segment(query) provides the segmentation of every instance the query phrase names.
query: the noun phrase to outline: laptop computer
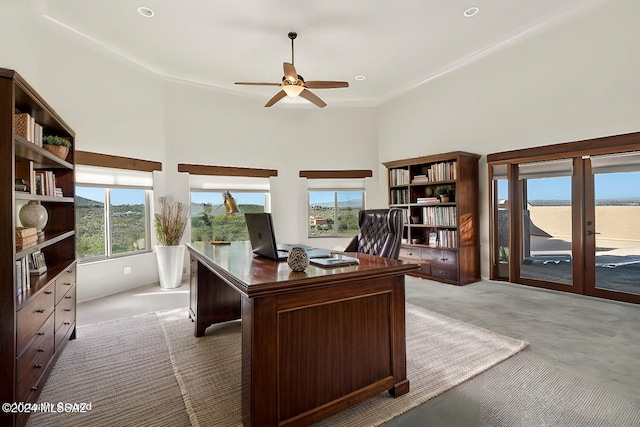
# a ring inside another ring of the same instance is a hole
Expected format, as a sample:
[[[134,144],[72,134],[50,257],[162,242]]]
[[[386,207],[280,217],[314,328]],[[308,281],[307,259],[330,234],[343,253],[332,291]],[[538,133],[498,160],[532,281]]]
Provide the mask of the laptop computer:
[[[245,213],[245,217],[252,249],[254,254],[275,260],[286,260],[288,256],[288,251],[294,247],[303,247],[307,252],[310,259],[323,258],[328,258],[332,256],[332,252],[330,250],[314,248],[305,245],[291,244],[277,244],[274,231],[272,217],[270,213]]]

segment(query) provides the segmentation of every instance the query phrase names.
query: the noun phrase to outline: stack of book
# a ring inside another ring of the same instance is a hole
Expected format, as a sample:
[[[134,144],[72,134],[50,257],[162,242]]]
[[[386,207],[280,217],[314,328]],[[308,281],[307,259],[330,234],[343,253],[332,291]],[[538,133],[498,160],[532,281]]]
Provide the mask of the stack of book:
[[[426,174],[422,174],[420,175],[415,175],[412,180],[411,183],[414,184],[420,184],[429,182],[429,180]]]
[[[28,187],[24,179],[18,178],[16,178],[15,181],[14,187],[15,191],[28,192]]]
[[[15,232],[16,242],[16,246],[24,247],[32,245],[36,243],[38,239],[36,227],[17,227]]]
[[[436,197],[418,197],[416,201],[416,203],[421,204],[434,204],[439,203],[439,199]]]

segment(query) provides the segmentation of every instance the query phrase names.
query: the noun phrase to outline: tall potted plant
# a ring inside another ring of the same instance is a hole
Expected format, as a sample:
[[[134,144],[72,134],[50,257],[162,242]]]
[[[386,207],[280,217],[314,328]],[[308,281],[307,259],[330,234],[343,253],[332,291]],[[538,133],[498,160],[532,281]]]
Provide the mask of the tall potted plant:
[[[158,264],[159,279],[161,288],[166,289],[172,289],[180,287],[184,260],[185,247],[180,243],[186,227],[189,216],[187,207],[182,203],[174,201],[172,197],[159,197],[160,211],[155,214],[155,227],[158,243],[155,248]]]

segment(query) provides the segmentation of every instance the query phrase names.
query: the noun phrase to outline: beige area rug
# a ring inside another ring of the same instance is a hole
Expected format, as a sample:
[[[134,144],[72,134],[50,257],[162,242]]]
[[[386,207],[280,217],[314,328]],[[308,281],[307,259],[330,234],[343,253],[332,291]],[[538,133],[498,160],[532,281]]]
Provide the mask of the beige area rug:
[[[193,323],[188,320],[186,308],[86,326],[78,330],[78,339],[67,345],[41,395],[41,401],[60,402],[92,402],[92,410],[84,414],[31,414],[29,427],[61,425],[82,427],[100,425],[137,426],[241,426],[240,403],[240,321],[211,326],[202,338],[193,338]],[[526,347],[528,343],[513,339],[407,304],[407,367],[411,391],[395,400],[386,392],[319,422],[316,426],[350,426],[357,427],[378,425],[483,372]]]

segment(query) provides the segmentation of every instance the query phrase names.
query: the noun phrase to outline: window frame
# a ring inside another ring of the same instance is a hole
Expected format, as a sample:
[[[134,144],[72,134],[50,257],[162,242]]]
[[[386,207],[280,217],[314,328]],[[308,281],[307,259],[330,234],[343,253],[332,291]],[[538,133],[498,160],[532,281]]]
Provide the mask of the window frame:
[[[103,202],[104,207],[103,212],[104,226],[103,230],[105,245],[105,255],[80,258],[77,253],[78,249],[78,245],[76,243],[76,256],[78,264],[83,264],[143,254],[152,252],[151,243],[151,202],[153,199],[151,189],[144,187],[115,185],[85,184],[76,182],[76,193],[78,188],[93,188],[102,189],[104,197]],[[144,191],[145,217],[144,221],[145,239],[145,248],[116,254],[112,253],[111,200],[111,191],[114,189],[123,189]],[[78,230],[77,224],[78,220],[78,215],[76,215],[76,230]],[[79,232],[76,238],[79,239]]]
[[[319,187],[315,188],[307,188],[307,237],[311,239],[322,238],[347,238],[350,236],[343,236],[339,235],[338,208],[338,193],[343,192],[351,192],[353,193],[360,192],[362,197],[362,206],[359,210],[366,209],[366,191],[364,187],[355,187],[351,188],[347,187],[341,188],[322,188]],[[334,202],[334,213],[333,234],[331,235],[315,236],[311,235],[311,192],[333,192]]]
[[[190,208],[193,203],[192,193],[212,193],[221,194],[228,190],[235,199],[237,194],[245,194],[249,193],[262,194],[264,195],[264,212],[271,212],[270,193],[269,189],[234,189],[231,186],[229,189],[209,188],[201,189],[203,188],[190,188],[189,197]],[[193,218],[190,213],[189,219],[190,223],[189,237],[192,242],[193,240],[193,229],[191,225]],[[224,203],[214,205],[214,209],[221,207]],[[245,213],[240,211],[237,215],[242,215]],[[212,236],[215,240],[216,236]],[[233,242],[237,240],[229,240]]]

